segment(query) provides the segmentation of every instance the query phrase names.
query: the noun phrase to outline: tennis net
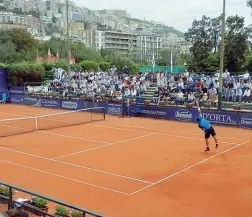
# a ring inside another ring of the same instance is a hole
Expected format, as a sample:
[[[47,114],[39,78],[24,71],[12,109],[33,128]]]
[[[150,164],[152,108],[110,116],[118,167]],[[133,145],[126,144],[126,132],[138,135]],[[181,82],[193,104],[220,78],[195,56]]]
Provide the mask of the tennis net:
[[[93,107],[95,108],[90,108],[78,110],[62,112],[52,114],[44,115],[33,117],[25,117],[10,119],[4,119],[0,120],[0,137],[4,137],[21,134],[28,133],[38,130],[47,130],[65,127],[84,124],[96,121],[100,121],[105,120],[105,113],[103,107]]]

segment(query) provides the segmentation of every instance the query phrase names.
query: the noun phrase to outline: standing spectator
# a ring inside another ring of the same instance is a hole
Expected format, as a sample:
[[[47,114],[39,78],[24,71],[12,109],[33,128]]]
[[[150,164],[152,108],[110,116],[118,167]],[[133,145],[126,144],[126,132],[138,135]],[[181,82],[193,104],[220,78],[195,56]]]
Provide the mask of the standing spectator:
[[[157,82],[158,88],[161,84],[161,76],[159,70],[156,75],[157,75]]]
[[[2,95],[2,103],[5,104],[7,100],[7,96],[6,92],[3,92]]]

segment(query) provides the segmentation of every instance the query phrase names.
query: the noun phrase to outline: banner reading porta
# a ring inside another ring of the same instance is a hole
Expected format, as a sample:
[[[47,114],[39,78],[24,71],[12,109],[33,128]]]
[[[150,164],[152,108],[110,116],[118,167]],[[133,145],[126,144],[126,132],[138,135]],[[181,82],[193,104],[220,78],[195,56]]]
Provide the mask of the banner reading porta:
[[[195,122],[199,112],[195,109],[176,108],[166,107],[150,106],[134,105],[130,105],[130,111],[132,116],[144,117],[159,118],[170,120],[174,120],[184,122]],[[47,98],[27,97],[25,100],[25,104],[35,104],[40,101],[39,106],[44,107],[70,109],[72,110],[99,107],[104,107],[105,112],[108,114],[113,114],[118,115],[122,113],[122,105],[118,104],[98,102],[85,101],[79,100],[67,100],[51,98]],[[204,118],[210,121],[214,124],[219,125],[228,125],[252,129],[252,113],[234,112],[229,112],[210,110],[202,110],[202,114]],[[22,94],[14,94],[10,94],[10,98],[13,103],[22,104],[24,103],[24,98]]]

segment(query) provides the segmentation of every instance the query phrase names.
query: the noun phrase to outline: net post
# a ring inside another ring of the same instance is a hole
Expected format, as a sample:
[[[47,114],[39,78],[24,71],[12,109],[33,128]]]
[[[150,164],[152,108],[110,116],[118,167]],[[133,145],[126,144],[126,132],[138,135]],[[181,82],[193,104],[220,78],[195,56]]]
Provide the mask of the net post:
[[[106,116],[105,115],[105,108],[103,108],[103,117],[104,121]]]
[[[39,118],[35,117],[35,129],[38,130],[38,119]]]

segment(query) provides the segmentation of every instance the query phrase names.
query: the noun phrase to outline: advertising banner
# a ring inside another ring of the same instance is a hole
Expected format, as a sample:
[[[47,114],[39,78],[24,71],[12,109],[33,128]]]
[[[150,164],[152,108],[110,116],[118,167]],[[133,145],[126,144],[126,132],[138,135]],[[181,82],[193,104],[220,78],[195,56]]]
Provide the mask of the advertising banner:
[[[240,127],[252,129],[252,113],[247,113],[239,112],[239,117],[238,119]]]
[[[136,104],[139,105],[143,105],[145,103],[145,99],[143,98],[136,98]]]
[[[32,96],[28,96],[24,98],[24,104],[27,105],[33,105],[37,104],[40,99],[41,101],[41,98],[36,97]]]
[[[12,90],[9,96],[12,103],[21,104],[34,105],[39,102],[39,106],[44,107],[59,108],[75,110],[91,108],[98,107],[104,107],[106,114],[120,115],[123,109],[121,104],[98,102],[87,101],[77,100],[66,100],[51,98],[25,97],[25,99],[20,88],[15,87],[10,90]],[[134,105],[130,105],[130,112],[132,116],[144,117],[159,118],[178,121],[185,122],[195,122],[198,115],[197,109],[193,109],[166,107],[150,106]],[[202,110],[202,114],[205,119],[209,120],[212,124],[221,125],[228,125],[252,129],[252,113],[234,112],[221,111],[211,110]]]
[[[50,98],[42,98],[41,103],[41,107],[46,107],[57,108],[61,108],[61,101],[60,99]]]
[[[0,68],[0,91],[7,91],[8,89],[8,83],[7,76],[8,78],[7,70],[3,68]]]
[[[61,108],[65,109],[76,110],[80,108],[80,101],[74,100],[62,100],[61,103]]]
[[[9,95],[10,99],[10,102],[14,104],[24,104],[24,96],[23,95],[15,94],[11,94]]]
[[[194,122],[197,116],[197,111],[193,109],[177,108],[169,108],[168,106],[167,111],[167,119],[172,120],[174,120],[184,122]]]
[[[167,118],[167,108],[162,107],[158,107],[152,106],[154,107],[148,106],[131,106],[131,114],[134,116],[150,117],[157,118]]]
[[[11,87],[9,90],[10,94],[20,95],[24,95],[24,87],[20,86],[22,87]]]
[[[239,125],[238,120],[238,114],[234,112],[214,111],[206,110],[205,110],[203,111],[202,112],[203,118],[204,118],[210,121],[211,123],[219,125],[230,125],[237,126]]]
[[[105,112],[108,114],[118,115],[122,114],[122,111],[123,109],[121,104],[114,104],[108,103],[105,107]]]

